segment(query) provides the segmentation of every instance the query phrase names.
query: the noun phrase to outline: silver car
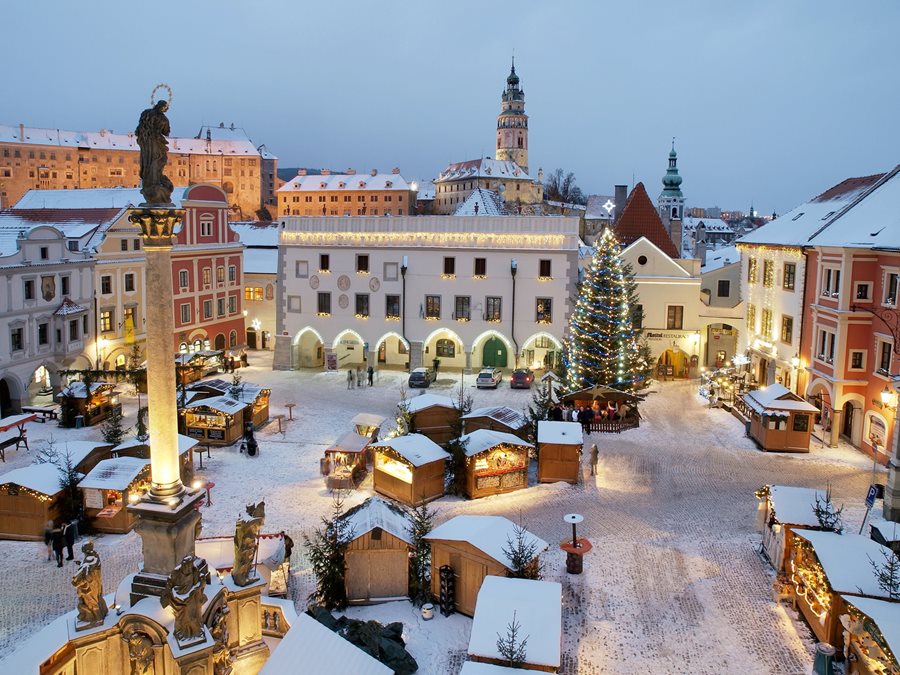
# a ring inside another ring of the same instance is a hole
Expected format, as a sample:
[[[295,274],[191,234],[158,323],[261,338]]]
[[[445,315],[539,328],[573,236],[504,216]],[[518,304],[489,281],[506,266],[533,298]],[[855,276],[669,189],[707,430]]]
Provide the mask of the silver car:
[[[499,385],[502,379],[502,371],[498,368],[485,368],[480,371],[476,379],[476,384],[477,388],[492,388],[496,389]]]

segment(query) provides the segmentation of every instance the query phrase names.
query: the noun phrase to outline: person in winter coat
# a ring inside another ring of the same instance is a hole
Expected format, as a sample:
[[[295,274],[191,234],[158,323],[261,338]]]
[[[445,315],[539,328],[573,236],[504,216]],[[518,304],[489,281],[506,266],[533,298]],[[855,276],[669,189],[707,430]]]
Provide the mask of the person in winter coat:
[[[592,444],[590,451],[590,456],[591,476],[596,475],[596,471],[598,462],[599,454],[598,448],[596,444]]]
[[[367,370],[367,374],[368,384],[369,387],[373,386],[374,372],[374,368],[370,365]]]
[[[348,390],[353,388],[354,380],[354,374],[352,368],[348,368],[347,375],[347,388]]]
[[[362,388],[364,384],[363,377],[363,373],[362,368],[358,366],[356,370],[356,380],[358,388]]]
[[[63,551],[65,543],[62,528],[56,525],[51,532],[51,543],[55,556],[58,567],[63,567]]]
[[[66,560],[70,561],[74,559],[73,548],[77,534],[77,524],[70,521],[65,523],[62,529],[67,555]]]
[[[51,561],[52,551],[52,532],[54,528],[54,524],[52,520],[48,520],[45,527],[44,534],[44,543],[46,548],[47,554],[47,561]]]

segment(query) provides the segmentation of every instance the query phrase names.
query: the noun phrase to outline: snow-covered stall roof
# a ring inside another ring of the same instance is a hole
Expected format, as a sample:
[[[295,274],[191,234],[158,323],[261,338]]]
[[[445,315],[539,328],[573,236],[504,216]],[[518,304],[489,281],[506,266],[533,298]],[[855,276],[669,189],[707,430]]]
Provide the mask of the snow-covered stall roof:
[[[408,434],[373,443],[372,448],[384,447],[391,448],[415,467],[421,466],[431,462],[448,459],[450,455],[432,440],[422,434]]]
[[[65,441],[54,443],[54,450],[61,459],[67,455],[74,467],[78,467],[93,451],[99,448],[109,448],[111,445],[103,441]]]
[[[386,417],[380,415],[369,413],[359,413],[351,419],[351,424],[358,426],[371,427],[379,427],[386,419]]]
[[[325,452],[330,452],[357,453],[362,452],[371,441],[369,437],[362,436],[351,431],[344,434],[337,439],[332,445],[327,448]]]
[[[413,414],[431,407],[441,407],[455,409],[457,407],[454,401],[449,397],[428,393],[423,393],[418,396],[411,398],[406,401],[406,408],[409,413]]]
[[[817,491],[813,489],[797,487],[772,485],[769,490],[769,501],[777,521],[782,524],[797,526],[819,527],[820,523],[814,512]]]
[[[392,670],[365,652],[304,613],[299,615],[296,621],[266,662],[260,671],[260,675],[281,675],[298,671],[299,663],[302,671],[322,675],[392,675]]]
[[[482,417],[485,417],[501,423],[510,428],[515,429],[520,429],[528,424],[528,419],[522,413],[507,406],[493,406],[474,409],[469,413],[462,416],[463,420]]]
[[[61,491],[59,470],[54,464],[48,463],[33,464],[10,471],[0,476],[0,485],[14,484],[50,496],[54,495]]]
[[[878,580],[870,560],[880,561],[886,548],[867,537],[854,534],[846,534],[840,535],[832,532],[795,529],[793,533],[806,540],[814,547],[816,556],[824,571],[831,589],[835,592],[876,597],[887,597],[878,584]]]
[[[507,542],[515,540],[516,526],[512,521],[500,516],[461,515],[457,516],[433,529],[425,538],[429,540],[440,540],[466,542],[478,549],[507,567],[511,566],[512,562],[503,550],[509,546]],[[524,537],[527,544],[535,544],[537,554],[548,548],[548,543],[526,530]]]
[[[816,407],[803,400],[780,383],[774,383],[762,388],[748,393],[743,396],[745,403],[753,410],[758,413],[762,413],[767,410],[791,410],[801,412],[819,412]]]
[[[139,447],[150,448],[152,439],[146,441],[142,441],[135,437],[125,441],[112,449],[112,452],[119,452],[128,449]],[[192,448],[198,445],[198,440],[178,433],[179,455],[183,454]]]
[[[202,407],[206,407],[216,411],[225,413],[230,415],[234,415],[243,410],[247,405],[243,402],[237,401],[227,396],[216,396],[188,402],[185,407],[191,409]]]
[[[79,488],[91,488],[123,491],[149,466],[150,460],[126,456],[101,460],[79,483]]]
[[[83,381],[74,381],[70,383],[57,394],[57,397],[67,397],[81,399],[87,398],[87,388]],[[93,382],[90,387],[91,394],[101,390],[113,391],[115,387],[115,384],[104,382]]]
[[[543,420],[538,423],[538,443],[564,444],[571,445],[582,445],[583,441],[582,427],[578,422],[547,421]]]
[[[408,544],[412,545],[411,528],[412,523],[408,513],[399,507],[377,496],[373,496],[345,513],[341,518],[349,524],[354,539],[364,535],[376,528],[380,528]]]
[[[532,671],[485,663],[473,661],[465,661],[458,675],[526,675]]]
[[[468,650],[470,656],[494,659],[503,659],[497,648],[497,635],[504,636],[515,612],[516,621],[521,625],[520,634],[523,639],[527,637],[525,664],[559,668],[561,656],[562,608],[562,585],[555,582],[508,578],[489,575],[485,577],[478,594]]]
[[[472,457],[498,445],[503,444],[517,446],[522,446],[531,448],[535,446],[510,433],[484,429],[479,429],[464,435],[459,439],[465,443],[465,452],[467,456]]]
[[[892,653],[897,657],[900,653],[900,603],[883,601],[876,599],[854,596],[843,598],[871,619],[877,626]]]

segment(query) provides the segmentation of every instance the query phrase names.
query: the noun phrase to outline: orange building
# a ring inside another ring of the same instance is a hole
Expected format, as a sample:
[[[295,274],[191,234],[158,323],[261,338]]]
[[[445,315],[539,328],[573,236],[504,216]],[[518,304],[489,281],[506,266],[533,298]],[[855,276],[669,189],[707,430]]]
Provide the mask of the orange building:
[[[389,174],[372,170],[368,175],[357,175],[353,169],[344,174],[334,174],[324,169],[320,175],[309,175],[302,168],[297,176],[283,184],[277,191],[278,216],[287,216],[416,215],[416,184],[407,182],[401,175],[397,167]]]

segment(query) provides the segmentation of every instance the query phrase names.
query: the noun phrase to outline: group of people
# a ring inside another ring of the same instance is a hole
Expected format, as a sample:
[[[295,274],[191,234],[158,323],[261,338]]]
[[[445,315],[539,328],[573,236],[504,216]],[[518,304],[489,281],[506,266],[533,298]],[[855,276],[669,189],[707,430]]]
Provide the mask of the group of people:
[[[356,367],[355,372],[352,367],[347,369],[347,389],[360,388],[367,386],[371,387],[374,383],[374,369],[371,365],[365,370],[360,366]]]
[[[63,551],[65,550],[67,554],[65,559],[70,561],[74,559],[73,548],[77,535],[77,523],[71,521],[63,520],[58,523],[52,520],[47,522],[44,533],[44,543],[46,547],[47,555],[47,561],[51,561],[51,556],[54,555],[57,563],[57,567],[63,567]]]
[[[628,408],[625,402],[620,402],[617,407],[612,401],[607,401],[605,406],[601,405],[596,399],[591,406],[583,406],[557,404],[551,408],[548,414],[548,419],[552,421],[567,421],[580,423],[585,433],[590,433],[590,426],[596,420],[611,420],[615,419],[622,420],[628,415]]]

